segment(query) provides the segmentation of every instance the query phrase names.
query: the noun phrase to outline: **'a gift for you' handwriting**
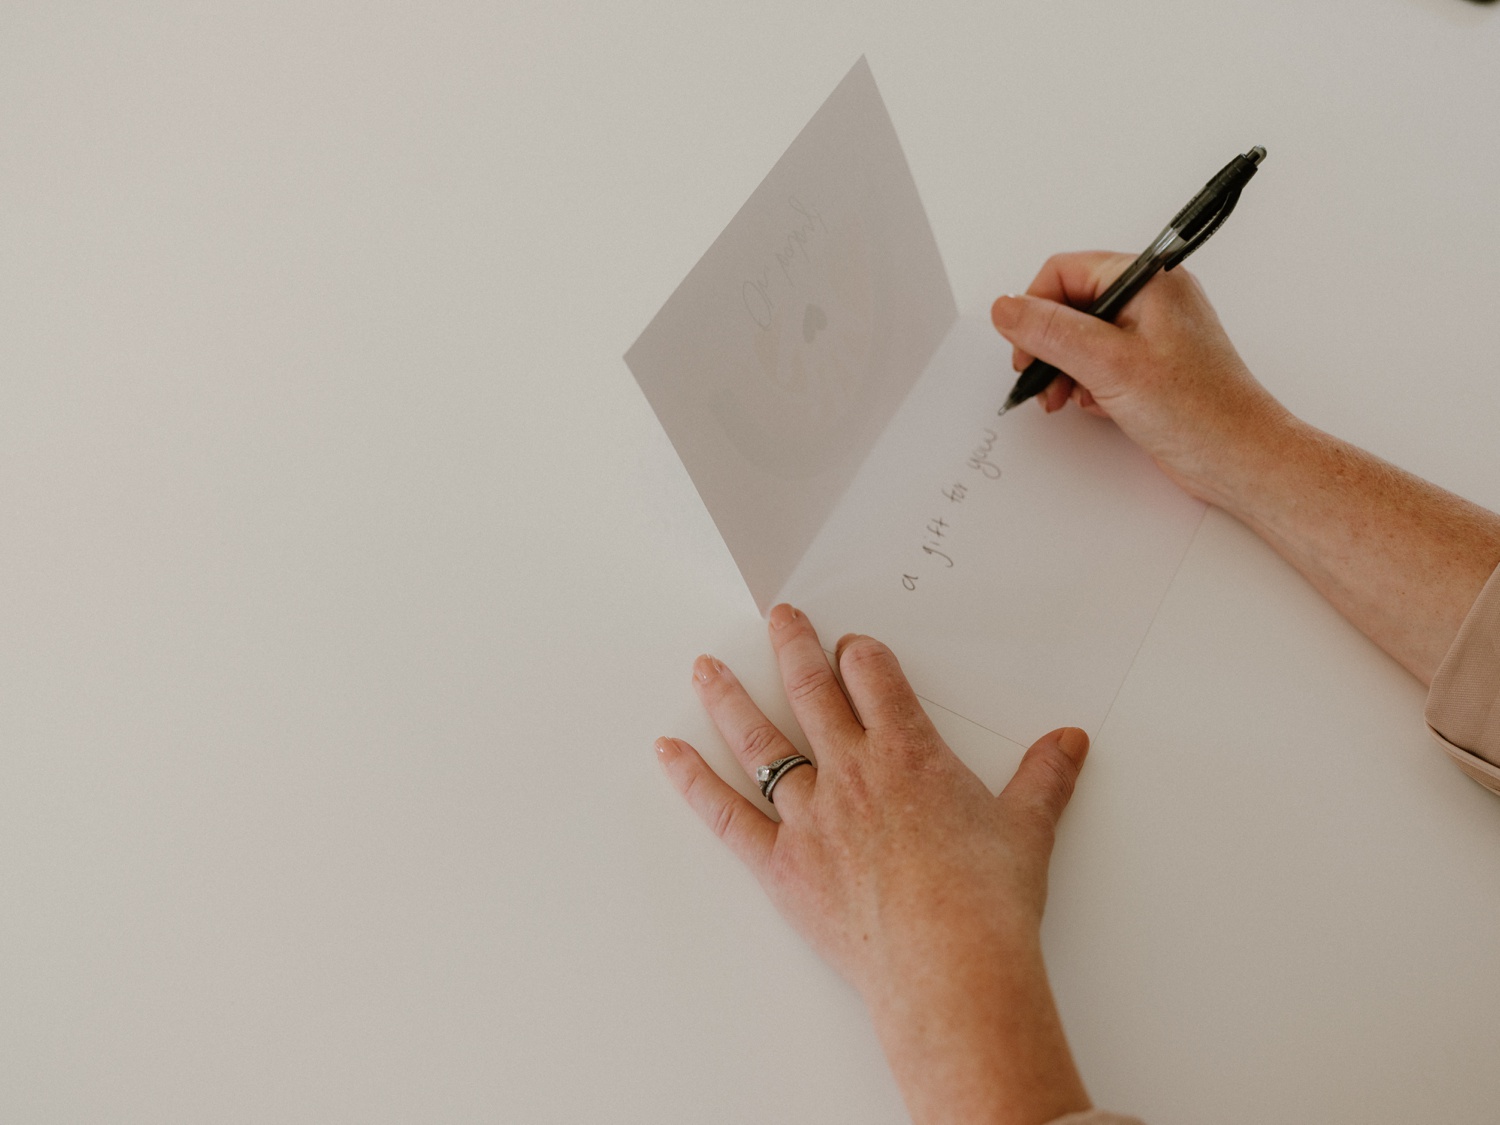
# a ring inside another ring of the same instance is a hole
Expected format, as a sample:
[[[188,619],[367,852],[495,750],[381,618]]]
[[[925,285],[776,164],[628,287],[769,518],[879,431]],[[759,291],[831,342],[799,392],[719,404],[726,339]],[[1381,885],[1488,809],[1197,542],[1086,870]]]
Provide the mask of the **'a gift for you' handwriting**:
[[[818,236],[827,234],[827,226],[819,212],[803,203],[795,196],[788,196],[787,205],[797,219],[779,239],[765,267],[756,275],[743,281],[740,293],[747,312],[760,329],[768,329],[774,322],[778,299],[771,294],[773,289],[784,285],[796,290],[799,270],[809,263],[808,247]]]
[[[984,481],[998,481],[1002,475],[1001,468],[989,458],[999,437],[995,430],[987,428],[965,462],[967,474],[958,474],[962,478],[940,488],[934,505],[935,513],[927,520],[920,537],[920,552],[912,569],[901,576],[902,587],[908,591],[917,592],[921,580],[930,572],[950,570],[955,567],[955,547],[954,522],[960,510],[976,489],[985,487]]]

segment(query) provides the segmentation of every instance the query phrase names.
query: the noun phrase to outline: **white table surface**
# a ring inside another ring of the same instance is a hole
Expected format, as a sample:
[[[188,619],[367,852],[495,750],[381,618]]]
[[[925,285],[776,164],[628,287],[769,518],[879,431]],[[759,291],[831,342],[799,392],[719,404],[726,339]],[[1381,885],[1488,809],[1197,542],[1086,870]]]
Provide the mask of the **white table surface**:
[[[856,997],[790,933],[745,874],[660,778],[650,744],[660,732],[688,737],[729,767],[687,687],[692,656],[715,651],[785,718],[762,625],[706,513],[619,357],[856,57],[867,53],[909,157],[964,312],[1024,286],[1050,251],[1103,245],[1136,251],[1214,168],[1255,143],[1271,153],[1237,215],[1193,263],[1257,374],[1300,415],[1480,502],[1500,508],[1500,143],[1500,13],[1456,0],[1170,0],[693,4],[8,3],[0,16],[0,1119],[19,1122],[900,1122],[906,1117]],[[1044,939],[1063,1016],[1094,1099],[1161,1124],[1491,1122],[1500,1103],[1500,802],[1452,769],[1424,733],[1421,688],[1348,626],[1251,534],[1211,512],[1105,725],[1060,835]],[[944,717],[953,745],[998,787],[1020,750]]]

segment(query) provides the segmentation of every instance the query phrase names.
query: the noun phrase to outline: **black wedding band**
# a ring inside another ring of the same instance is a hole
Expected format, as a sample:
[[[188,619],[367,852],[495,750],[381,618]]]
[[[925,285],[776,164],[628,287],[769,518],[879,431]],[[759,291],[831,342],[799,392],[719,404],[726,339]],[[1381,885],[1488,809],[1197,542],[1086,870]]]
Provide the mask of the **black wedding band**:
[[[805,756],[798,754],[778,759],[757,769],[755,776],[764,797],[774,805],[773,791],[780,779],[793,769],[802,765],[814,766],[813,762]]]

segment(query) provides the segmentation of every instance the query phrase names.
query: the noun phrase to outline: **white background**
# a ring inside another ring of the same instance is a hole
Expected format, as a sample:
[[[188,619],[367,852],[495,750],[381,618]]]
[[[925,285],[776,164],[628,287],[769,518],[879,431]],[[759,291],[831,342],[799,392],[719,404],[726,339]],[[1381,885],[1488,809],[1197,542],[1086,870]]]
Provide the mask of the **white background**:
[[[901,1122],[905,1116],[856,998],[791,935],[748,878],[658,776],[650,743],[661,732],[690,738],[727,766],[687,687],[692,656],[715,651],[783,717],[762,622],[620,356],[857,56],[868,54],[927,206],[962,312],[1023,287],[1049,252],[1098,245],[1137,251],[1228,156],[1262,143],[1271,154],[1234,218],[1193,261],[1252,368],[1299,414],[1476,500],[1500,507],[1500,219],[1500,16],[1458,0],[1070,0],[951,3],[4,4],[0,22],[0,1116],[9,1121]],[[1059,841],[1045,938],[1056,989],[1086,1081],[1098,1103],[1177,1123],[1491,1121],[1500,1098],[1500,806],[1427,743],[1420,689],[1242,528],[1210,513],[1093,753]],[[1015,753],[954,726],[954,746],[998,785]]]

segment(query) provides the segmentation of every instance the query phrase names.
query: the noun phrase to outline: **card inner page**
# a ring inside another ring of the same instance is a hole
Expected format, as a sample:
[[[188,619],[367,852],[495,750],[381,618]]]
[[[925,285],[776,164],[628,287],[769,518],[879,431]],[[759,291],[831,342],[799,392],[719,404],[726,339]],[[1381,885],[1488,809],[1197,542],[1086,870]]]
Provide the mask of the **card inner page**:
[[[806,612],[829,644],[846,632],[869,634],[892,646],[919,695],[1023,746],[1052,728],[1071,724],[1097,734],[1202,518],[1206,506],[1184,494],[1111,423],[1071,407],[1049,417],[1031,402],[1001,417],[996,414],[1013,381],[1009,347],[986,321],[965,317],[956,322],[780,594]]]

